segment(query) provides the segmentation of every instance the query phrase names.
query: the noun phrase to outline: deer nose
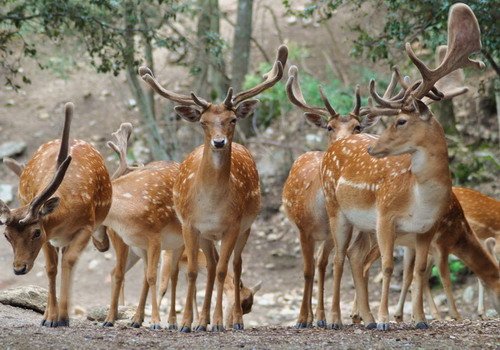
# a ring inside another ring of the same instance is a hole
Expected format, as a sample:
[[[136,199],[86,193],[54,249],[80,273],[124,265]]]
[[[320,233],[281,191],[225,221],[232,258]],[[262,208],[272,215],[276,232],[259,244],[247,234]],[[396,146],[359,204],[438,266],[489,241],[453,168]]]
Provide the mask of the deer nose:
[[[371,156],[372,154],[373,146],[369,146],[367,150],[367,151]]]
[[[25,264],[24,263],[21,267],[17,266],[18,267],[14,266],[13,270],[14,270],[15,275],[23,275],[27,273],[28,271],[27,265]]]
[[[219,149],[224,147],[226,143],[226,139],[224,138],[216,138],[212,139],[212,144],[215,148],[219,148]]]

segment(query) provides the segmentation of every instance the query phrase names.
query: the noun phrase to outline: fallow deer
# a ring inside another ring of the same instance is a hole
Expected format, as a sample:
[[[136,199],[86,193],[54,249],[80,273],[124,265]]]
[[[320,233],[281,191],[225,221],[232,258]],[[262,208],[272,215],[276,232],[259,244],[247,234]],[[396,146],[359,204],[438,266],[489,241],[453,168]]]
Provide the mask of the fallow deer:
[[[260,209],[260,192],[259,179],[255,163],[249,151],[241,145],[232,142],[237,120],[248,117],[257,106],[258,101],[250,98],[271,87],[281,79],[288,52],[286,46],[281,46],[272,69],[266,76],[265,81],[250,89],[234,96],[231,88],[222,104],[212,104],[200,98],[193,93],[189,96],[177,94],[161,87],[150,70],[145,67],[140,68],[140,74],[143,80],[162,96],[178,104],[175,108],[178,115],[190,122],[200,122],[205,135],[204,144],[196,149],[182,162],[179,175],[174,187],[174,199],[175,209],[182,224],[182,231],[188,259],[188,290],[180,332],[190,332],[193,319],[193,297],[198,268],[197,260],[199,247],[201,247],[207,259],[207,283],[202,311],[197,330],[204,331],[210,322],[209,313],[214,282],[217,275],[217,298],[212,327],[213,331],[223,331],[223,312],[222,308],[223,286],[226,276],[229,260],[232,254],[235,292],[233,315],[233,329],[243,329],[242,310],[240,300],[239,289],[242,266],[241,254],[248,238],[251,225]],[[213,241],[222,241],[219,260],[216,265]]]
[[[69,326],[68,306],[70,299],[70,290],[73,268],[95,229],[105,219],[111,204],[111,183],[102,158],[98,151],[88,143],[80,140],[69,141],[70,126],[74,107],[72,103],[66,103],[65,108],[65,121],[61,140],[54,140],[42,145],[28,162],[20,174],[19,187],[20,208],[10,210],[6,204],[0,201],[0,224],[5,226],[4,235],[12,246],[14,254],[13,270],[16,275],[26,274],[31,270],[41,248],[43,249],[46,263],[46,271],[49,281],[48,301],[41,325],[49,327]],[[59,248],[62,252],[61,271],[61,293],[59,303],[56,297],[56,282]]]
[[[369,119],[376,119],[383,115],[395,116],[397,120],[383,132],[380,138],[365,134],[354,135],[333,143],[326,152],[321,165],[321,177],[331,229],[335,243],[333,303],[331,328],[341,328],[340,301],[340,284],[347,247],[351,239],[351,231],[353,226],[363,231],[375,232],[382,259],[383,280],[377,327],[381,330],[389,330],[388,307],[389,284],[393,269],[393,252],[396,239],[407,238],[415,240],[416,258],[414,273],[416,283],[412,296],[413,318],[418,328],[427,328],[422,301],[423,280],[430,244],[435,232],[434,225],[440,221],[452,202],[447,147],[443,130],[421,98],[427,97],[438,100],[444,96],[433,86],[439,79],[454,70],[467,65],[484,66],[482,62],[472,61],[468,57],[471,53],[479,51],[481,47],[479,26],[471,9],[465,4],[454,4],[450,10],[448,28],[448,51],[442,64],[434,70],[429,70],[415,55],[410,44],[406,43],[406,51],[421,73],[422,79],[409,86],[401,80],[404,92],[389,100],[381,97],[375,92],[374,80],[370,84],[371,95],[378,105],[361,110]],[[364,320],[372,318],[367,300],[366,290],[355,281],[361,315]]]
[[[318,254],[318,302],[316,312],[317,326],[326,328],[326,321],[324,307],[324,279],[329,256],[333,248],[333,241],[330,231],[320,176],[320,166],[324,152],[318,151],[305,152],[298,158],[291,167],[289,175],[284,185],[282,199],[286,215],[299,228],[304,265],[304,292],[299,317],[296,324],[296,328],[306,328],[312,326],[313,319],[311,302],[314,278],[314,260],[315,242],[324,242]],[[305,112],[304,116],[310,122],[316,126],[327,130],[330,145],[334,141],[362,131],[359,113],[361,102],[359,87],[356,88],[354,109],[347,115],[341,115],[337,113],[328,100],[319,86],[319,92],[325,107],[314,107],[307,104],[301,91],[298,79],[298,70],[296,66],[291,66],[289,70],[289,76],[286,89],[289,100]],[[352,253],[362,253],[360,247]],[[362,271],[363,267],[359,264],[358,268]],[[358,239],[365,239],[364,234]]]

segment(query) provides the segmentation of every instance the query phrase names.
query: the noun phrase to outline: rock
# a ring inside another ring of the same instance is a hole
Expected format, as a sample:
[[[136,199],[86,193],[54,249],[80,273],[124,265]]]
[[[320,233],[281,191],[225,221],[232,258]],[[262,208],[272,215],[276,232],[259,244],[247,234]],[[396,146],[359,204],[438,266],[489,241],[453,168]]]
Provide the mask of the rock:
[[[38,118],[41,120],[46,120],[50,118],[50,114],[48,112],[44,111],[39,113]]]
[[[284,233],[285,232],[280,232],[282,233],[272,233],[268,235],[267,236],[267,240],[270,242],[278,241],[279,240],[283,237]]]
[[[4,143],[0,145],[0,159],[2,159],[5,157],[10,157],[22,154],[25,150],[27,146],[25,142],[23,141],[10,141]]]
[[[464,302],[468,304],[472,303],[474,296],[474,286],[469,286],[464,290],[462,298]]]
[[[47,304],[48,292],[47,290],[43,288],[38,286],[29,285],[25,286],[17,287],[0,291],[0,303],[7,305],[29,309],[33,310],[39,313],[44,313]]]
[[[134,108],[137,104],[136,100],[132,98],[130,98],[129,100],[128,98],[127,105],[129,109],[130,109]]]
[[[7,204],[8,204],[13,201],[14,197],[13,194],[13,186],[8,184],[0,184],[0,200],[1,200]]]
[[[91,321],[95,321],[102,322],[106,319],[109,309],[109,307],[95,307],[90,309],[87,315],[87,319]],[[127,320],[132,318],[135,312],[135,307],[127,306],[119,306],[118,309],[117,320]]]
[[[494,318],[498,316],[498,314],[495,309],[487,309],[485,313],[485,316],[489,318]]]
[[[15,101],[12,99],[8,99],[5,104],[7,105],[5,106],[11,106],[15,105]]]
[[[82,316],[86,314],[86,309],[80,306],[75,306],[74,309],[74,314],[78,316]]]

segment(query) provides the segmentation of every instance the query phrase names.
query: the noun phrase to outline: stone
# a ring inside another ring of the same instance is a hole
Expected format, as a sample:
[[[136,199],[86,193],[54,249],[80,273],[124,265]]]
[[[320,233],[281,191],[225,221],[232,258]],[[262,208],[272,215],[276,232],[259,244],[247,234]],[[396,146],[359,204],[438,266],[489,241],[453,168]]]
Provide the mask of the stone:
[[[86,309],[80,306],[75,306],[74,309],[74,314],[78,316],[84,316],[86,313]]]
[[[469,286],[464,290],[462,298],[464,302],[468,304],[472,303],[474,296],[474,286]]]
[[[41,120],[46,120],[50,118],[50,114],[48,112],[44,111],[39,113],[38,118]]]
[[[46,289],[41,287],[32,285],[22,286],[8,289],[0,291],[0,303],[7,305],[28,309],[35,311],[39,313],[44,313],[47,304],[48,292]]]
[[[15,101],[12,99],[8,99],[5,104],[7,105],[5,106],[11,106],[15,105]]]
[[[1,200],[7,204],[8,204],[13,201],[14,197],[13,192],[13,186],[9,184],[0,184],[0,200]]]
[[[101,306],[99,307],[95,307],[89,310],[87,314],[87,319],[91,321],[95,321],[102,322],[106,319],[109,309],[110,308]],[[119,306],[118,309],[117,320],[128,320],[132,318],[135,313],[135,307],[127,306]]]
[[[0,144],[0,159],[2,159],[5,157],[11,157],[22,154],[25,150],[27,146],[27,144],[23,141],[9,141],[4,143]]]

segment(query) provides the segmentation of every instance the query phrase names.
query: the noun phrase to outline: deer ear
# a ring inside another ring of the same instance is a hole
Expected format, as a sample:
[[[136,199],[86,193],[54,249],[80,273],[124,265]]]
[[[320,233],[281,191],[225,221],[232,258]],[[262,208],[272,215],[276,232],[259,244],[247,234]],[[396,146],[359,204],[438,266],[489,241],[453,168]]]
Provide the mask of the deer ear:
[[[0,201],[0,225],[3,225],[10,221],[11,217],[11,213],[9,208],[1,199]]]
[[[327,124],[323,117],[321,115],[313,113],[307,112],[308,113],[304,113],[304,115],[307,121],[316,126],[322,128],[327,128]]]
[[[259,100],[255,99],[251,99],[241,102],[237,107],[235,113],[237,118],[239,119],[243,119],[249,116],[253,113],[259,102]]]
[[[364,130],[372,127],[378,123],[381,118],[381,116],[377,116],[377,117],[370,118],[366,117],[363,119],[360,125],[361,126],[361,130],[364,131]]]
[[[199,121],[201,116],[201,112],[197,109],[189,106],[175,106],[174,110],[175,110],[178,115],[184,119],[190,122],[197,122]]]
[[[44,203],[39,212],[39,215],[42,217],[50,214],[57,208],[60,203],[60,198],[58,197],[52,197]]]
[[[419,115],[419,116],[422,120],[427,121],[431,118],[432,114],[430,111],[430,110],[426,104],[420,100],[416,99],[414,102],[414,106],[416,111]]]

